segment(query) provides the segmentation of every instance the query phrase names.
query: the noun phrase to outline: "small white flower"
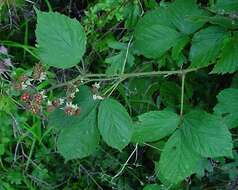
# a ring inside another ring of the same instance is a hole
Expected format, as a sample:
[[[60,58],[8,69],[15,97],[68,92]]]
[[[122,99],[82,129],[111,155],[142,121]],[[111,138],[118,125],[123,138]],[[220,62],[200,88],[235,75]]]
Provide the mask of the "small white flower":
[[[98,95],[95,95],[94,93],[93,98],[95,100],[103,100],[104,98]]]
[[[23,83],[22,84],[22,88],[23,90],[27,89],[28,85],[27,85]]]
[[[27,79],[24,83],[23,85],[29,86],[33,85],[31,83],[32,79]]]
[[[78,109],[78,105],[72,105],[72,108],[76,110]]]
[[[100,88],[100,83],[96,83],[92,85],[94,86],[92,87],[94,87],[98,89]]]
[[[65,100],[62,98],[59,99],[59,104],[62,105],[63,104]]]
[[[39,79],[37,80],[40,82],[44,81],[46,78],[46,73],[44,72],[42,72]]]
[[[48,106],[52,106],[52,102],[48,100],[47,103]]]
[[[76,110],[77,108],[78,110],[78,106],[76,104],[72,104],[72,102],[70,102],[68,103],[67,101],[66,106],[66,107],[70,107]]]
[[[71,98],[75,98],[75,92],[73,93],[71,93],[70,96]]]
[[[41,94],[43,99],[46,99],[48,97],[45,95],[45,91],[44,90],[39,93]]]
[[[72,106],[72,102],[66,102],[66,107],[71,107]]]
[[[97,99],[97,95],[94,94],[93,96],[93,100],[96,100]]]

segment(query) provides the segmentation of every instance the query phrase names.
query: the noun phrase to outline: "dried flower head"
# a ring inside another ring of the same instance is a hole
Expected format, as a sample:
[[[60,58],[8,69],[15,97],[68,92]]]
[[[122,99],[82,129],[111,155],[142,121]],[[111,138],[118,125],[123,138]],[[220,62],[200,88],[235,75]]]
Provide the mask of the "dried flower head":
[[[34,104],[34,103],[30,105],[30,109],[33,114],[38,114],[40,111],[40,106],[38,104]]]
[[[17,90],[21,90],[22,88],[22,83],[14,81],[13,84],[14,89]]]
[[[68,106],[67,105],[64,109],[65,114],[71,116],[75,114],[75,109],[72,107]]]
[[[73,105],[71,101],[70,103],[66,103],[66,105],[64,109],[65,114],[68,115],[73,116],[71,115],[76,115],[80,114],[80,110],[78,106],[74,104]]]
[[[18,78],[19,82],[23,82],[23,83],[27,81],[28,79],[28,77],[24,75],[22,75]]]
[[[60,106],[60,102],[57,98],[56,100],[50,101],[49,100],[47,104],[50,105],[51,105],[55,107],[59,107]]]
[[[43,66],[40,64],[36,64],[34,68],[33,67],[33,71],[32,78],[35,80],[41,80],[41,82],[44,78],[45,80],[45,75]]]
[[[37,104],[41,104],[43,100],[43,95],[39,93],[37,95],[36,93],[33,97],[33,101]]]
[[[21,99],[20,97],[21,101],[26,102],[28,102],[30,100],[30,96],[29,92],[25,92],[21,95]]]

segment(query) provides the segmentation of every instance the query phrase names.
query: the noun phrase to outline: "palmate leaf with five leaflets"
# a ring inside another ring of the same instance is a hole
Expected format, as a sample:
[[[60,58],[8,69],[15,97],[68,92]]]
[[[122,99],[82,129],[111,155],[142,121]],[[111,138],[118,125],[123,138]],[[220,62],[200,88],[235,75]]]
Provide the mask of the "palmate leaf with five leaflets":
[[[86,46],[86,36],[83,29],[81,25],[76,19],[72,19],[66,16],[56,12],[42,12],[36,9],[37,15],[37,26],[35,31],[38,45],[37,53],[39,57],[43,64],[51,66],[58,68],[69,68],[74,66],[78,64],[82,57],[85,52]]]

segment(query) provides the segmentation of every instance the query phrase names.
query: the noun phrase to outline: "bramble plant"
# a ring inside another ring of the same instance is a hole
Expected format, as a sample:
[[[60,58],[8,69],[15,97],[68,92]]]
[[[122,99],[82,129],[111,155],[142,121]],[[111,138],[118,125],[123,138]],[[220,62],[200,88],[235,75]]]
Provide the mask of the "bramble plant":
[[[237,142],[238,112],[238,35],[238,0],[213,0],[205,1],[186,0],[164,1],[106,1],[82,3],[87,10],[76,19],[54,10],[57,3],[45,1],[50,11],[42,11],[35,3],[36,23],[35,34],[36,42],[35,47],[31,46],[27,35],[34,30],[30,26],[30,19],[23,24],[25,31],[24,44],[13,42],[14,37],[8,37],[3,30],[0,51],[1,95],[0,104],[0,163],[7,177],[0,177],[0,189],[21,189],[25,187],[33,189],[102,189],[106,188],[155,190],[164,189],[207,189],[217,182],[216,175],[228,182],[213,189],[237,188],[238,165]],[[93,185],[85,184],[87,180],[73,182],[72,177],[81,180],[77,173],[76,166],[92,180]],[[63,162],[67,171],[57,181],[50,171],[51,166],[57,171],[65,170],[59,168]],[[20,146],[23,156],[23,173],[20,161],[16,171],[10,169],[11,163],[18,163],[18,150]],[[18,55],[26,66],[13,64]],[[70,1],[69,16],[74,10],[73,1]],[[17,47],[23,50],[20,56],[14,51]],[[92,167],[92,174],[83,166],[84,161],[88,168]],[[29,155],[25,154],[24,149],[28,149]],[[92,177],[99,171],[99,177]],[[128,180],[128,175],[132,176],[133,180]],[[104,154],[109,155],[110,159],[106,159]],[[13,132],[11,132],[11,121],[13,126]],[[47,155],[46,162],[43,155]]]

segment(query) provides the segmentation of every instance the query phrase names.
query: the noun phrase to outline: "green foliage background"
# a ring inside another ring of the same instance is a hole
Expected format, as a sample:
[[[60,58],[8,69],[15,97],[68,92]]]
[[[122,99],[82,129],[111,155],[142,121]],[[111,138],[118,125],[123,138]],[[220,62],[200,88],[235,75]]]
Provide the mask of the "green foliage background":
[[[85,190],[108,189],[131,190],[189,189],[193,190],[204,189],[238,189],[238,158],[237,145],[238,109],[238,0],[232,0],[160,0],[127,0],[61,1],[57,0],[27,1],[4,0],[0,2],[0,160],[0,190],[29,189],[80,189]]]

